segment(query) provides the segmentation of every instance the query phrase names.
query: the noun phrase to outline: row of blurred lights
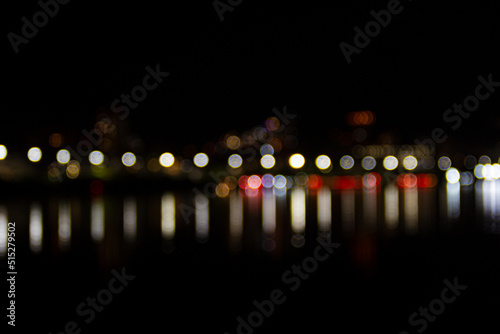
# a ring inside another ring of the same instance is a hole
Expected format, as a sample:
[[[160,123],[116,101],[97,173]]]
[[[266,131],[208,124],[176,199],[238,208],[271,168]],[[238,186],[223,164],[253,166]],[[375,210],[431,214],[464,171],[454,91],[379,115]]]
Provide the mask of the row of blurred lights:
[[[487,156],[481,156],[478,161],[472,156],[466,156],[465,166],[474,170],[473,174],[476,178],[481,179],[491,180],[500,178],[500,164],[497,163],[491,164],[491,159]],[[446,178],[451,183],[457,183],[460,179],[460,172],[455,168],[450,167],[452,163],[449,157],[444,156],[438,159],[438,168],[443,171],[446,171]],[[274,167],[276,160],[273,155],[274,151],[271,145],[263,145],[261,149],[262,156],[260,162],[261,166],[266,169],[270,169]],[[319,155],[315,160],[315,164],[318,169],[322,171],[329,171],[332,167],[332,162],[329,156],[325,155]],[[288,161],[290,166],[295,169],[301,169],[305,164],[306,160],[302,154],[297,153],[290,156]],[[418,159],[412,155],[408,155],[402,159],[402,164],[405,170],[412,171],[418,166]],[[399,165],[399,161],[397,157],[390,155],[384,158],[382,162],[384,168],[390,171],[395,170]],[[160,165],[167,168],[173,166],[175,162],[175,158],[172,153],[164,152],[158,159]],[[104,163],[105,157],[102,152],[97,150],[89,153],[89,162],[93,165],[98,166]],[[61,164],[71,164],[71,155],[68,150],[62,149],[57,152],[56,157],[57,162]],[[194,156],[193,161],[194,165],[201,168],[207,166],[209,161],[208,155],[204,153],[199,153]],[[348,170],[354,167],[355,162],[353,157],[349,155],[345,155],[340,158],[339,164],[342,169]],[[377,166],[377,160],[373,157],[367,156],[362,159],[361,164],[364,170],[371,171]],[[30,161],[37,162],[41,160],[42,156],[41,148],[33,147],[28,150],[27,156]],[[137,160],[135,155],[131,152],[127,152],[122,155],[121,160],[124,166],[133,167]],[[228,159],[228,165],[235,169],[241,167],[243,163],[243,158],[238,154],[232,154]],[[7,149],[4,145],[0,145],[0,160],[6,159],[7,154]]]
[[[325,177],[316,174],[310,175],[303,172],[299,172],[294,177],[290,176],[266,174],[262,175],[243,175],[238,178],[232,176],[228,176],[216,186],[215,192],[218,197],[224,197],[228,196],[230,191],[236,188],[243,190],[246,194],[251,196],[259,194],[258,189],[269,189],[273,188],[278,194],[284,194],[286,190],[295,186],[302,187],[307,187],[312,190],[317,190],[325,186],[336,190],[365,189],[374,189],[381,185],[381,175],[376,172],[368,172],[363,175],[349,175]],[[398,176],[396,180],[397,186],[401,188],[434,188],[437,184],[437,177],[431,173],[423,173],[419,174],[405,173]]]

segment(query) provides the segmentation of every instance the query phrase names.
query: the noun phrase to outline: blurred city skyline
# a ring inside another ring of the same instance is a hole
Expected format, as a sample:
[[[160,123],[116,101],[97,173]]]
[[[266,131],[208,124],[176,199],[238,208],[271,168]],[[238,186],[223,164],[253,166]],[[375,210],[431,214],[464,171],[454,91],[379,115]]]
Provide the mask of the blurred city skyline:
[[[339,47],[340,42],[352,43],[356,26],[362,27],[371,20],[370,10],[382,10],[387,3],[353,4],[337,4],[335,8],[305,7],[289,3],[265,4],[241,4],[220,23],[211,3],[201,4],[199,8],[183,4],[169,5],[163,10],[152,4],[136,7],[125,4],[100,6],[71,3],[60,8],[59,14],[17,53],[7,49],[7,93],[5,99],[0,141],[23,151],[31,146],[47,145],[48,136],[55,132],[67,133],[67,145],[77,144],[83,130],[91,130],[103,109],[109,109],[112,102],[142,82],[146,66],[159,65],[169,76],[119,124],[123,137],[135,134],[144,139],[146,146],[173,147],[192,144],[201,148],[205,142],[212,141],[231,130],[244,131],[259,125],[272,114],[272,109],[286,107],[297,115],[296,123],[301,144],[307,147],[331,145],[332,130],[353,131],[344,120],[350,111],[372,110],[377,118],[371,129],[370,143],[376,143],[384,133],[392,138],[394,144],[412,144],[414,139],[428,137],[434,128],[441,127],[450,133],[449,145],[498,147],[497,133],[500,126],[497,110],[499,97],[494,93],[454,132],[443,121],[443,112],[474,92],[478,76],[497,75],[499,49],[494,27],[498,25],[490,11],[495,5],[491,2],[460,1],[448,4],[408,3],[402,13],[392,18],[392,22],[347,64]],[[19,33],[22,15],[28,17],[38,9],[34,4],[13,9],[7,23],[10,30]]]

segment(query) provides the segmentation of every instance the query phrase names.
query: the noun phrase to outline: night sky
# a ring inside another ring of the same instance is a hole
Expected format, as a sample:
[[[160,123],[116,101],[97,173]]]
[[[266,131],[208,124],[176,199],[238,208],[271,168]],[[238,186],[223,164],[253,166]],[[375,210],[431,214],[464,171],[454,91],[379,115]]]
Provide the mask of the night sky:
[[[356,26],[363,29],[373,18],[369,11],[387,9],[387,1],[344,1],[328,7],[323,3],[276,1],[269,2],[243,1],[231,11],[225,11],[222,23],[211,1],[189,2],[182,1],[170,2],[110,3],[73,1],[59,7],[59,12],[26,44],[21,44],[16,55],[8,38],[4,38],[4,75],[5,83],[0,130],[0,140],[22,151],[33,145],[47,145],[48,135],[55,131],[69,134],[66,144],[75,145],[80,131],[92,128],[99,113],[123,93],[129,94],[132,88],[142,83],[146,66],[158,66],[171,74],[138,105],[124,122],[124,135],[136,134],[145,140],[146,147],[168,147],[179,149],[188,143],[200,147],[207,141],[214,141],[229,130],[248,131],[272,115],[272,109],[285,107],[299,116],[295,119],[301,143],[307,147],[329,146],[332,128],[349,129],[344,121],[348,111],[372,110],[377,117],[369,143],[377,142],[379,134],[390,132],[396,144],[412,143],[415,138],[429,135],[435,127],[450,128],[442,119],[444,111],[474,92],[478,76],[491,74],[500,82],[498,2],[491,1],[401,1],[401,13],[392,15],[391,22],[347,63],[339,45],[343,41],[353,46]],[[480,108],[455,131],[451,131],[451,144],[469,142],[494,147],[500,123],[497,111],[500,99],[497,92],[481,104]],[[23,15],[30,19],[40,8],[35,0],[10,4],[5,14],[4,37],[11,31],[20,35]]]

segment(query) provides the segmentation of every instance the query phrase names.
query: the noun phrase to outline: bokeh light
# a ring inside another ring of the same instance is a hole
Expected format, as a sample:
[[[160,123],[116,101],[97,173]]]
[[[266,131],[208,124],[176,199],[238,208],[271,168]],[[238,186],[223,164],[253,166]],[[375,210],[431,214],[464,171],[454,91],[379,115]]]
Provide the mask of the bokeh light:
[[[482,172],[483,176],[486,181],[489,181],[494,180],[500,178],[500,165],[498,164],[485,164],[483,167]]]
[[[340,164],[341,168],[345,169],[346,170],[351,169],[354,165],[354,158],[349,155],[344,155],[340,160]]]
[[[136,161],[136,158],[134,154],[130,152],[126,152],[128,153],[123,154],[122,158],[122,162],[124,166],[130,167],[134,165]]]
[[[459,182],[460,178],[460,172],[455,168],[449,168],[446,172],[445,176],[447,181],[452,184]]]
[[[63,142],[63,138],[61,134],[58,133],[54,133],[49,136],[49,145],[54,148],[57,148],[61,146]]]
[[[243,161],[242,157],[238,154],[232,154],[228,159],[228,163],[230,167],[234,168],[238,168],[242,165]]]
[[[465,159],[464,164],[467,169],[473,169],[477,163],[477,160],[474,156],[470,155],[469,155],[465,157]]]
[[[240,146],[240,144],[241,142],[239,137],[232,135],[234,136],[229,136],[226,141],[226,145],[229,149],[234,150],[238,149]]]
[[[303,155],[296,153],[298,154],[293,154],[289,159],[289,163],[292,168],[298,169],[302,167],[305,163],[305,159]]]
[[[101,165],[104,161],[104,154],[101,152],[97,150],[92,152],[89,155],[89,160],[92,165]]]
[[[390,156],[385,157],[383,161],[383,165],[386,170],[393,170],[397,168],[399,163],[397,158],[394,156],[390,155]]]
[[[62,149],[57,152],[56,157],[57,162],[61,164],[65,164],[69,162],[71,157],[69,150]]]
[[[161,154],[159,158],[159,162],[161,166],[166,167],[170,167],[174,164],[175,160],[175,158],[172,153],[166,152],[162,154]]]
[[[285,176],[281,175],[276,175],[274,178],[274,187],[278,189],[282,189],[286,187],[287,185],[287,180]]]
[[[410,155],[403,159],[403,167],[408,170],[412,170],[416,168],[418,164],[418,161],[414,156]]]
[[[7,149],[5,145],[0,145],[0,160],[2,160],[6,158],[8,151],[7,153]]]
[[[208,156],[204,153],[199,153],[194,156],[193,161],[194,165],[201,168],[206,166],[207,165],[209,160]]]
[[[42,151],[37,147],[33,147],[29,149],[27,155],[29,160],[33,162],[37,162],[41,160],[42,156]]]
[[[267,154],[262,157],[260,162],[262,167],[268,169],[274,167],[275,163],[275,158],[271,154]]]
[[[269,144],[265,144],[261,146],[260,151],[261,155],[270,155],[274,154],[274,147]]]
[[[262,177],[262,184],[264,188],[269,188],[273,187],[274,183],[274,179],[273,175],[269,174],[264,174]]]
[[[474,174],[477,179],[482,179],[484,178],[483,173],[483,169],[484,165],[480,164],[477,164],[474,169]]]
[[[228,196],[229,194],[229,186],[225,183],[222,182],[218,184],[215,189],[216,195],[221,198],[224,198]]]
[[[445,156],[441,157],[440,157],[438,161],[438,168],[443,171],[444,171],[448,170],[451,166],[451,160],[449,157]]]
[[[371,170],[375,168],[376,166],[376,160],[374,157],[370,156],[367,156],[363,158],[361,163],[363,168],[366,170]]]
[[[469,171],[465,171],[467,172],[462,172],[460,178],[460,182],[462,186],[468,186],[474,183],[474,175]]]
[[[80,164],[77,160],[73,160],[69,162],[66,168],[66,174],[70,179],[74,179],[78,177],[80,172]]]
[[[257,175],[253,175],[249,177],[247,181],[248,185],[251,189],[257,189],[261,186],[262,182],[260,177]]]
[[[321,155],[316,158],[315,163],[318,169],[323,170],[330,168],[331,164],[331,159],[326,155]]]
[[[485,165],[487,164],[491,164],[491,158],[489,156],[485,155],[484,155],[479,158],[478,163],[481,164]]]

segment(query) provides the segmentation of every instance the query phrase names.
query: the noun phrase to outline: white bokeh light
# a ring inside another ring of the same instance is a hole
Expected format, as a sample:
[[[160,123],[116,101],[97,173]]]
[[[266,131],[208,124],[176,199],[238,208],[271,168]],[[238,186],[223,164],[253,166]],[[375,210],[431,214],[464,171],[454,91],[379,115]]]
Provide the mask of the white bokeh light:
[[[404,168],[408,170],[412,170],[416,168],[418,164],[418,160],[413,156],[411,155],[404,158],[403,163]]]
[[[267,154],[262,157],[260,162],[263,168],[269,169],[275,166],[275,158],[271,154]]]
[[[125,166],[130,167],[134,165],[136,161],[136,158],[134,154],[130,152],[126,152],[128,153],[123,154],[122,158],[122,162]]]
[[[201,168],[201,167],[205,167],[208,163],[209,159],[207,155],[204,153],[199,153],[194,156],[193,161],[194,165]]]
[[[232,154],[228,159],[228,163],[230,167],[234,168],[238,168],[242,165],[243,161],[242,157],[238,154]]]
[[[456,183],[460,181],[460,172],[455,168],[449,168],[446,172],[445,176],[447,181],[452,184]]]
[[[274,178],[274,187],[278,189],[282,189],[285,188],[287,184],[287,180],[285,176],[281,175],[276,175]]]
[[[328,169],[331,165],[331,159],[326,155],[321,155],[316,158],[315,163],[318,169],[323,170],[324,170]]]
[[[389,170],[393,170],[397,168],[399,163],[397,158],[394,156],[387,156],[383,161],[383,165],[385,169]]]
[[[351,169],[354,165],[354,159],[350,156],[348,155],[344,155],[340,160],[340,164],[341,168],[342,168],[346,170]]]
[[[303,155],[296,153],[298,154],[293,154],[289,159],[289,163],[292,168],[298,169],[302,167],[305,163],[305,159]]]
[[[69,162],[71,157],[70,153],[68,150],[62,149],[58,151],[56,155],[56,160],[61,164],[65,164]]]
[[[445,171],[451,167],[451,159],[448,157],[444,156],[440,158],[439,158],[438,162],[438,166],[440,170]]]
[[[33,162],[37,162],[41,160],[42,155],[42,151],[37,147],[33,147],[29,149],[27,155],[29,160]]]
[[[160,154],[159,161],[160,165],[164,167],[170,167],[174,164],[175,160],[175,159],[172,153],[166,152],[161,155]]]
[[[2,160],[6,158],[7,154],[7,149],[5,145],[0,145],[0,160]]]
[[[104,159],[104,154],[101,152],[96,150],[96,151],[91,152],[89,156],[89,162],[94,165],[100,165],[103,163]]]
[[[377,163],[376,162],[375,158],[374,158],[371,156],[367,156],[363,158],[361,163],[363,168],[366,170],[371,170],[375,168]]]

